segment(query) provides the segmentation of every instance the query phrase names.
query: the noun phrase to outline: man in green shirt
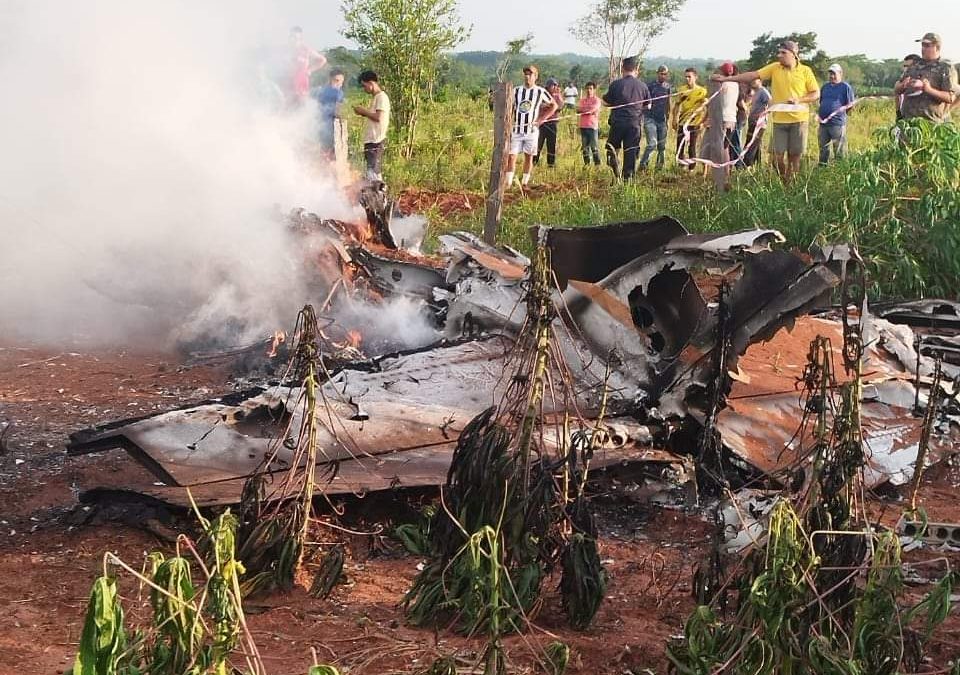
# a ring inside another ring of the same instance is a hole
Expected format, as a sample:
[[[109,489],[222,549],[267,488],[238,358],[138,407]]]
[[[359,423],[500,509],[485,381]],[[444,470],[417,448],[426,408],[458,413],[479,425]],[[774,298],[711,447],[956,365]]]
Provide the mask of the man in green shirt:
[[[926,33],[921,40],[921,60],[908,68],[901,79],[895,84],[894,92],[903,97],[900,109],[903,119],[922,118],[938,123],[949,119],[950,110],[960,93],[957,71],[951,63],[941,58],[940,52],[942,43],[939,35],[935,33]]]

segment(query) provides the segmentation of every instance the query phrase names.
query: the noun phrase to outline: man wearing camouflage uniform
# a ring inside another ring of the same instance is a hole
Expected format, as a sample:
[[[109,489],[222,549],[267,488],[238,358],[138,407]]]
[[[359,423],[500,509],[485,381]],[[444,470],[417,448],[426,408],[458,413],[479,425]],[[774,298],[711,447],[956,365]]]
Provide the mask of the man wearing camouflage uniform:
[[[907,69],[902,79],[897,82],[894,88],[895,94],[903,96],[901,110],[903,119],[922,118],[939,123],[949,119],[950,110],[960,93],[957,71],[950,62],[940,58],[941,38],[937,33],[926,33],[920,41],[922,46],[921,60]]]

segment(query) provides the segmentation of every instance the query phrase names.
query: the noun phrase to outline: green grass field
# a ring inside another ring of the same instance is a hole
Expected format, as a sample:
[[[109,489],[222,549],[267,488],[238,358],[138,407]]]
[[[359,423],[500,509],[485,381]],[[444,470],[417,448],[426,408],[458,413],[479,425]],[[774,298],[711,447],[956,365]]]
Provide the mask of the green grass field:
[[[531,248],[527,227],[538,224],[561,226],[590,225],[671,215],[693,231],[732,231],[750,228],[776,228],[787,237],[788,245],[805,251],[811,244],[855,240],[870,259],[874,294],[911,296],[925,294],[956,296],[960,259],[944,259],[944,240],[950,252],[960,224],[960,201],[954,196],[960,185],[960,133],[954,125],[944,125],[944,133],[926,142],[936,145],[934,157],[945,160],[944,175],[937,179],[921,170],[917,153],[890,155],[895,113],[892,100],[867,100],[850,112],[847,159],[822,168],[817,165],[816,123],[812,120],[803,172],[793,184],[785,187],[769,165],[766,151],[762,166],[734,173],[730,192],[716,194],[710,178],[684,170],[675,163],[675,138],[669,138],[666,169],[644,173],[627,183],[615,182],[607,166],[583,166],[575,117],[569,113],[561,119],[557,166],[549,170],[543,161],[533,172],[533,190],[525,196],[514,186],[503,211],[500,241],[528,253]],[[446,213],[428,208],[432,237],[455,228],[481,232],[492,148],[493,117],[485,102],[464,98],[428,105],[421,116],[413,155],[407,159],[387,150],[384,176],[395,193],[410,188],[466,195],[473,209]],[[352,157],[360,157],[359,124],[354,122],[350,128]],[[941,198],[937,204],[923,204],[915,195],[935,190]],[[930,241],[929,232],[943,230],[941,241]],[[863,193],[872,196],[868,204],[858,203]],[[601,119],[601,135],[608,125]]]

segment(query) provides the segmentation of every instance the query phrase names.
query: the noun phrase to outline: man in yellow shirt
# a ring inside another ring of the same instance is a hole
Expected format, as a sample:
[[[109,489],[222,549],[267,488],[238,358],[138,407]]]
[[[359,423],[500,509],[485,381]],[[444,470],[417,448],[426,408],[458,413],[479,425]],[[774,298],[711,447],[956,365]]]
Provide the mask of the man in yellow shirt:
[[[672,116],[671,125],[677,135],[677,150],[679,159],[683,149],[684,127],[689,133],[689,143],[687,147],[687,156],[690,160],[696,157],[696,146],[700,128],[704,120],[706,112],[705,102],[707,97],[707,89],[697,83],[697,71],[693,68],[687,68],[684,73],[684,83],[677,88],[677,104],[672,107]],[[695,165],[691,163],[688,168],[692,170]]]
[[[758,70],[727,77],[715,74],[711,79],[721,82],[730,81],[748,83],[756,78],[771,81],[771,103],[769,108],[770,120],[773,124],[772,147],[775,167],[786,183],[799,169],[801,159],[807,144],[809,113],[808,104],[816,102],[820,95],[819,86],[811,69],[799,60],[799,47],[795,41],[788,40],[778,46],[777,61]]]

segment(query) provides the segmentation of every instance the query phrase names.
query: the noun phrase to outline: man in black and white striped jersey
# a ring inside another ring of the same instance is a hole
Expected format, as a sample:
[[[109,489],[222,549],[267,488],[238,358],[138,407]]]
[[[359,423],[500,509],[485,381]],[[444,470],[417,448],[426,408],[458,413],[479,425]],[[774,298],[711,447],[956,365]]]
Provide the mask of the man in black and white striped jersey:
[[[512,185],[515,173],[517,154],[524,153],[523,173],[521,184],[525,186],[529,184],[534,157],[537,153],[539,130],[539,126],[543,120],[551,116],[557,109],[557,104],[547,90],[536,84],[538,69],[533,65],[528,65],[523,68],[524,84],[513,89],[513,124],[506,178],[507,186]]]

